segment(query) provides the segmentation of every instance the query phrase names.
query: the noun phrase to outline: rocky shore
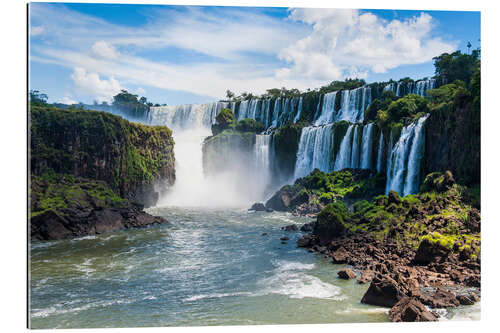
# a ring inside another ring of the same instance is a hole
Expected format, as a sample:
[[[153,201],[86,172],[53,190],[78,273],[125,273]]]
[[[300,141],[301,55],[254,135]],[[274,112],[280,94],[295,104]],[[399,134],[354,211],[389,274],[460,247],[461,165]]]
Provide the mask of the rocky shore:
[[[327,205],[318,215],[316,221],[304,225],[299,229],[306,234],[297,240],[297,246],[331,259],[333,264],[345,264],[347,268],[338,272],[340,278],[349,279],[356,278],[359,284],[371,283],[362,299],[362,303],[391,308],[389,315],[390,321],[433,321],[439,319],[436,309],[470,305],[479,301],[481,288],[480,251],[480,210],[473,206],[479,202],[470,198],[467,189],[455,184],[451,173],[431,173],[426,178],[420,194],[402,198],[395,192],[375,197],[371,203],[365,201],[355,203],[353,211],[349,211],[344,203],[338,202]],[[285,226],[285,231],[297,231],[297,226]]]
[[[90,235],[130,228],[142,227],[168,222],[162,217],[153,216],[144,212],[142,205],[119,197],[102,181],[91,180],[70,175],[60,175],[54,174],[50,176],[39,177],[33,176],[31,180],[30,195],[31,206],[30,217],[30,234],[31,240],[49,240],[60,239]]]

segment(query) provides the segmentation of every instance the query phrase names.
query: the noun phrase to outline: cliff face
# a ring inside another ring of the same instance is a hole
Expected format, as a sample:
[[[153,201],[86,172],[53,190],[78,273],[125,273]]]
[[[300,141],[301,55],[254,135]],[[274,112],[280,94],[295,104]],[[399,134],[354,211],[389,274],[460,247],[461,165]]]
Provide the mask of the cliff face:
[[[175,180],[175,172],[173,148],[174,142],[170,131],[167,127],[142,125],[129,122],[123,118],[102,112],[77,110],[69,111],[47,106],[31,106],[30,149],[31,173],[38,176],[51,171],[60,174],[71,174],[78,177],[105,181],[120,196],[148,207],[155,204],[159,195],[154,188],[155,184],[166,182],[172,184]]]
[[[439,171],[443,172],[450,169],[458,182],[468,185],[478,184],[480,180],[480,113],[479,106],[475,105],[470,99],[465,99],[460,101],[456,101],[448,108],[433,111],[430,115],[426,122],[426,140],[425,155],[423,161],[423,174],[435,171]]]
[[[253,153],[255,142],[255,133],[247,132],[245,133],[229,131],[225,131],[217,135],[209,137],[205,140],[202,147],[203,157],[203,170],[206,175],[216,175],[223,172],[238,170],[241,172],[242,168],[248,168],[248,172],[254,166]]]

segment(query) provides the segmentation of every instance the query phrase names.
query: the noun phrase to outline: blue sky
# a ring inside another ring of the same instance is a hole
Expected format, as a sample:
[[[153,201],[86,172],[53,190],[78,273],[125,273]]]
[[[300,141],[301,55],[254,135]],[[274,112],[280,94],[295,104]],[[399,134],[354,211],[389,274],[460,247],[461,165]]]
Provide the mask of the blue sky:
[[[369,82],[410,77],[417,79],[433,75],[432,57],[459,49],[465,52],[467,41],[478,47],[480,35],[480,12],[320,9],[300,8],[212,7],[147,5],[32,3],[30,9],[30,88],[47,93],[50,102],[78,102],[109,101],[121,88],[145,97],[150,101],[172,105],[187,103],[202,103],[224,98],[226,88],[238,93],[245,91],[259,94],[270,88],[281,87],[304,89],[313,88],[348,77],[360,77]]]

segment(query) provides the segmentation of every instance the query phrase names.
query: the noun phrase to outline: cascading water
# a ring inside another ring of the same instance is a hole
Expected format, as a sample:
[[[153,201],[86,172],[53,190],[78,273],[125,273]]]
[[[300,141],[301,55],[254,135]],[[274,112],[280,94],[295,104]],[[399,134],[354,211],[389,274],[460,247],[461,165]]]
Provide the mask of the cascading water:
[[[372,155],[373,133],[373,123],[370,123],[363,127],[362,145],[361,154],[360,168],[365,169],[371,169]]]
[[[382,172],[382,168],[383,152],[383,132],[380,132],[379,142],[378,146],[377,159],[377,172],[380,173]]]
[[[386,195],[391,189],[403,195],[413,194],[418,191],[420,163],[423,153],[425,139],[423,134],[424,124],[428,116],[421,117],[417,122],[404,127],[398,141],[392,150],[388,160]]]
[[[302,129],[297,156],[294,175],[295,179],[306,176],[316,168],[324,172],[331,172],[331,148],[333,145],[333,124],[329,124],[321,127],[305,127]]]
[[[334,118],[334,122],[335,121],[345,120],[351,122],[358,122],[363,120],[364,116],[364,112],[371,102],[371,87],[361,87],[351,90],[343,90],[341,100],[341,108],[338,112]]]
[[[302,113],[303,101],[303,97],[300,97],[299,100],[297,109],[298,109],[295,117],[293,121],[295,123],[297,123],[300,118],[300,117]]]
[[[350,125],[347,130],[346,134],[341,142],[339,150],[334,166],[334,171],[342,170],[342,169],[350,167],[351,160],[351,156],[352,144],[351,142],[352,132],[354,125]]]
[[[353,139],[351,151],[351,157],[350,168],[358,168],[359,166],[360,155],[359,138],[360,126],[355,126]]]
[[[332,122],[334,114],[335,100],[337,92],[336,91],[325,94],[323,97],[323,104],[321,110],[321,112],[318,118],[315,122],[314,124],[317,125],[322,125],[327,123]]]
[[[261,135],[257,134],[256,137],[256,141],[254,150],[255,152],[255,169],[262,173],[262,179],[266,185],[271,183],[271,171],[271,158],[272,160],[271,151],[271,135]]]
[[[210,128],[215,121],[215,117],[222,108],[233,106],[225,102],[217,102],[217,103],[185,105],[177,106],[155,107],[151,108],[150,117],[150,123],[156,125],[165,125],[172,129],[175,143],[174,150],[176,162],[176,182],[159,201],[158,205],[197,207],[205,206],[212,207],[244,207],[253,201],[261,199],[262,192],[266,185],[267,177],[263,178],[262,173],[267,171],[263,169],[256,169],[255,174],[250,175],[237,171],[245,170],[245,166],[238,167],[238,159],[236,158],[232,169],[213,176],[205,176],[203,169],[203,159],[202,146],[204,139],[212,134]],[[262,138],[261,154],[257,155],[264,164],[264,151],[269,148],[269,138]],[[252,110],[254,103],[242,103],[245,110]],[[240,117],[245,117],[245,113],[240,113]],[[240,191],[243,186],[248,191]],[[229,146],[228,154],[232,153]]]

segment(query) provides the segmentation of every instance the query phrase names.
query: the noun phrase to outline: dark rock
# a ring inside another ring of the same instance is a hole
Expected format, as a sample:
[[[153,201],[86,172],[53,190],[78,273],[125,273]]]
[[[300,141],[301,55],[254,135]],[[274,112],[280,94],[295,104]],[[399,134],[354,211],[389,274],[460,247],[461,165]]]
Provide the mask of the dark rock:
[[[313,227],[314,223],[312,221],[311,223],[307,223],[301,226],[300,231],[305,232],[311,232],[313,231]]]
[[[313,239],[311,235],[305,235],[297,240],[297,246],[300,247],[308,247],[313,244],[312,243]]]
[[[472,305],[477,302],[479,301],[479,300],[478,296],[474,293],[470,292],[472,293],[469,293],[461,295],[457,295],[457,299],[461,305]]]
[[[261,236],[265,236],[269,233],[265,232],[261,234],[263,235]]]
[[[349,268],[343,268],[345,269],[341,269],[337,274],[338,274],[339,278],[348,280],[356,278],[356,274]]]
[[[414,264],[421,265],[427,265],[431,263],[431,262],[435,262],[437,258],[444,258],[448,256],[451,250],[440,245],[439,242],[432,242],[427,239],[423,239],[420,244],[413,260]]]
[[[342,247],[340,248],[331,254],[334,263],[338,264],[342,264],[346,263],[348,258],[349,258],[349,253],[344,249],[346,248]]]
[[[274,212],[274,209],[270,208],[266,208],[266,212],[270,212],[268,213]]]
[[[289,238],[285,236],[286,237],[281,237],[280,240],[285,241],[289,240]]]
[[[372,281],[369,288],[364,295],[361,301],[362,303],[386,307],[393,307],[404,295],[400,289],[395,281],[391,278],[387,276],[382,276],[381,278],[375,277]]]
[[[254,203],[249,210],[258,211],[265,211],[266,209],[264,205],[265,204],[258,202],[260,203]]]
[[[395,205],[399,205],[402,201],[402,199],[400,195],[397,192],[393,191],[389,191],[388,196],[388,205],[390,205],[394,203]]]
[[[360,284],[364,284],[370,282],[371,282],[375,275],[375,272],[371,270],[367,269],[362,272],[361,277],[358,278],[357,282]]]
[[[472,208],[468,213],[467,226],[470,230],[472,232],[480,232],[481,226],[481,219],[480,212],[477,208]]]
[[[286,226],[285,225],[284,230],[290,232],[294,231],[298,231],[298,228],[296,224],[291,224]]]
[[[274,210],[281,211],[289,211],[290,205],[291,200],[293,195],[291,191],[287,190],[287,186],[285,186],[277,192],[267,201],[265,205],[266,209],[270,208]]]
[[[55,239],[61,239],[69,237],[72,235],[72,231],[69,228],[69,221],[52,210],[48,210],[32,218],[30,222],[31,236],[32,239],[46,240]]]
[[[420,297],[420,301],[426,305],[430,306],[433,308],[442,308],[455,307],[461,304],[457,298],[455,293],[447,290],[438,289],[435,293],[426,294]]]
[[[417,299],[408,297],[405,296],[394,305],[389,312],[389,319],[393,322],[416,322],[437,321],[438,317],[434,314],[427,310],[425,306],[420,302]]]

